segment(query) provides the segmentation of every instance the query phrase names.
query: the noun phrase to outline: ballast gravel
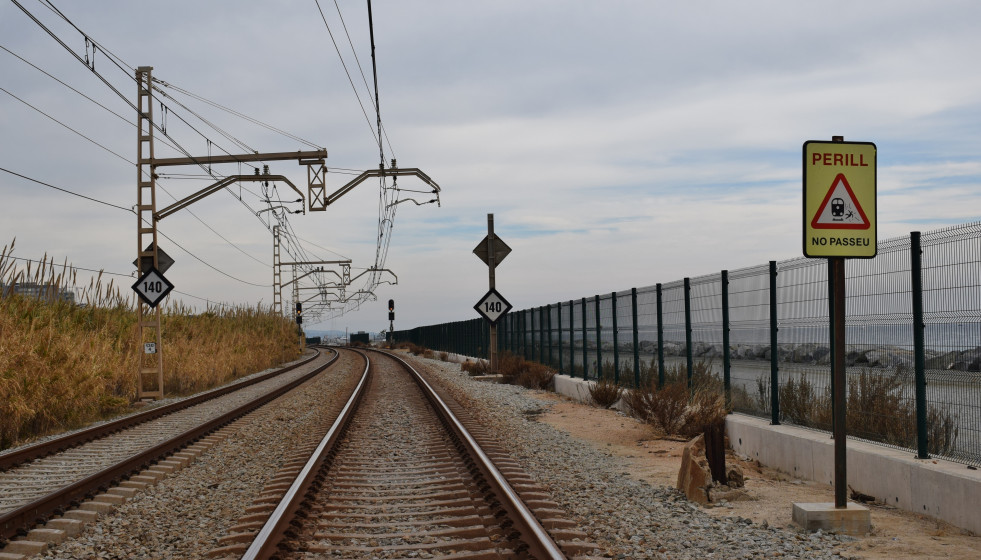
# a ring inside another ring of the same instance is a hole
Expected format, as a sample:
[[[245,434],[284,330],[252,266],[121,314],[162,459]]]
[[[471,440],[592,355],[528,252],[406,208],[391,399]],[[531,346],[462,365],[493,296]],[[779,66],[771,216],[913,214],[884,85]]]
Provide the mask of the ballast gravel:
[[[459,364],[416,358],[411,359],[445,382],[456,386],[477,401],[472,408],[474,415],[495,426],[498,439],[509,444],[512,457],[519,461],[527,473],[538,479],[595,543],[604,549],[606,557],[620,559],[750,559],[767,558],[844,559],[836,549],[841,541],[836,535],[809,533],[785,528],[765,527],[741,517],[718,518],[708,515],[674,488],[658,486],[631,478],[626,474],[627,464],[617,457],[607,455],[548,425],[530,420],[537,412],[549,407],[551,403],[535,398],[534,392],[520,387],[474,380],[460,370]]]
[[[296,389],[226,427],[228,437],[197,458],[194,463],[140,492],[126,503],[87,526],[81,534],[33,558],[82,559],[207,559],[208,552],[220,546],[218,540],[236,523],[270,479],[280,468],[293,448],[306,441],[315,430],[326,431],[350,390],[350,383],[363,371],[363,364],[349,354],[341,354],[338,364]]]
[[[493,426],[499,440],[510,446],[510,452],[528,474],[536,478],[602,550],[605,557],[620,559],[751,559],[766,558],[847,559],[836,551],[839,541],[835,535],[810,534],[783,528],[765,527],[737,517],[711,517],[672,488],[656,486],[626,476],[626,463],[547,425],[528,419],[550,403],[535,398],[535,393],[519,387],[476,381],[460,371],[459,364],[410,357],[410,361],[470,397],[473,416]],[[290,450],[301,442],[312,425],[324,422],[325,402],[342,393],[350,375],[332,374],[307,384],[303,397],[279,399],[280,405],[263,407],[237,423],[235,431],[190,466],[166,478],[86,528],[82,534],[34,558],[165,559],[193,559],[206,558],[281,465]],[[346,372],[355,368],[333,369]]]

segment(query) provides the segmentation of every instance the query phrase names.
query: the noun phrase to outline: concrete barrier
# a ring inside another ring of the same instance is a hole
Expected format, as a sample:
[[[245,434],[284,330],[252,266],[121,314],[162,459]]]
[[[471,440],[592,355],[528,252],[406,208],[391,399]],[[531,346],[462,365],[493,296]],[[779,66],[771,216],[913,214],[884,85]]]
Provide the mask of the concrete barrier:
[[[847,440],[847,483],[856,491],[873,496],[878,500],[901,509],[932,516],[976,533],[981,533],[981,517],[978,513],[978,504],[981,500],[981,471],[970,469],[965,465],[937,459],[919,460],[912,451],[895,449],[855,440]],[[834,457],[833,442],[829,434],[786,425],[773,426],[765,419],[738,414],[729,414],[726,424],[730,444],[736,453],[803,479],[834,484]]]
[[[965,465],[937,459],[917,460],[912,451],[901,450],[850,439],[847,443],[848,484],[856,491],[873,496],[879,501],[904,510],[931,516],[981,535],[981,516],[977,505],[981,502],[981,470],[971,470]],[[802,479],[834,484],[834,448],[830,434],[787,425],[773,426],[765,419],[734,413],[727,416],[726,428],[732,449],[738,454]],[[555,392],[585,404],[591,401],[589,388],[594,382],[563,375],[555,375]],[[622,404],[618,403],[615,408],[622,410]]]

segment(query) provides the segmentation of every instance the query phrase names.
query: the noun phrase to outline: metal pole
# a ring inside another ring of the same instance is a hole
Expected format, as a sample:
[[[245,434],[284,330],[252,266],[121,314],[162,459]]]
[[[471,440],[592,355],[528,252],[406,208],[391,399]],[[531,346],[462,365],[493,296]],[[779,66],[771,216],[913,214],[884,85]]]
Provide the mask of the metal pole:
[[[487,215],[488,232],[487,239],[487,259],[489,275],[489,290],[496,290],[496,265],[494,223],[494,216],[492,212]],[[489,348],[490,367],[492,372],[496,373],[498,368],[497,339],[498,335],[496,323],[489,326]]]
[[[546,315],[548,350],[547,357],[548,355],[548,366],[553,368],[553,360],[552,341],[553,340],[552,333],[552,316],[551,311],[552,307],[551,304],[546,304]]]
[[[586,331],[587,333],[586,318],[586,299],[584,296],[581,300],[581,313],[582,317],[581,321],[582,335],[582,356],[583,378],[584,380],[588,379],[587,366],[588,361],[587,352],[587,338]]]
[[[728,279],[728,271],[724,269],[721,273],[722,320],[723,368],[723,379],[726,410],[730,410],[732,405],[731,392],[731,364],[730,341],[730,327]]]
[[[923,307],[922,267],[921,258],[922,254],[920,232],[911,232],[911,265],[914,354],[915,396],[917,432],[917,459],[929,459],[928,446],[926,389],[925,366],[925,346],[924,335],[925,325]]]
[[[570,339],[569,343],[570,353],[570,377],[574,378],[575,350],[575,332],[574,334],[575,329],[574,312],[575,306],[573,300],[569,300],[569,311],[570,315],[569,332]]]
[[[847,508],[846,430],[845,353],[846,344],[845,271],[845,260],[841,257],[829,258],[829,266],[833,271],[834,282],[833,293],[834,317],[832,330],[835,347],[833,376],[835,383],[833,397],[835,476],[835,508]]]
[[[594,298],[595,325],[596,335],[596,347],[597,367],[596,369],[597,379],[601,379],[603,376],[602,349],[600,310],[600,299],[598,293]]]
[[[776,261],[769,261],[769,295],[770,329],[771,377],[770,381],[771,403],[771,423],[779,426],[779,389],[778,366],[778,340],[777,307],[777,276]]]
[[[658,367],[658,388],[663,388],[665,381],[664,343],[663,330],[662,286],[659,282],[656,286],[656,301],[657,323],[657,337],[658,347],[657,351]]]
[[[618,336],[617,313],[617,297],[616,292],[612,292],[611,295],[613,340],[614,360],[614,382],[619,386],[619,359]]]
[[[690,289],[690,280],[687,276],[684,280],[684,299],[685,321],[686,357],[686,368],[687,386],[690,392],[693,388],[693,358],[692,337],[691,314]]]
[[[563,339],[562,320],[561,316],[562,312],[562,305],[561,301],[557,303],[557,321],[558,343],[558,371],[563,372]]]
[[[637,388],[640,384],[640,369],[639,346],[638,310],[637,299],[637,288],[631,288],[632,310],[632,335],[634,371],[634,387]]]

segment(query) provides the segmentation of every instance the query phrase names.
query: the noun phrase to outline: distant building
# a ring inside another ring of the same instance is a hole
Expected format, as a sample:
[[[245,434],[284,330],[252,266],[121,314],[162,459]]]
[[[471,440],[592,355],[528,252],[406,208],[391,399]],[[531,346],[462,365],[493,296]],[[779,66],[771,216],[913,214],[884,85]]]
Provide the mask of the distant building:
[[[8,294],[15,294],[30,298],[50,300],[59,300],[71,303],[75,303],[75,293],[71,290],[63,288],[50,284],[44,284],[33,282],[18,282],[10,286],[0,283],[0,296],[4,296]]]

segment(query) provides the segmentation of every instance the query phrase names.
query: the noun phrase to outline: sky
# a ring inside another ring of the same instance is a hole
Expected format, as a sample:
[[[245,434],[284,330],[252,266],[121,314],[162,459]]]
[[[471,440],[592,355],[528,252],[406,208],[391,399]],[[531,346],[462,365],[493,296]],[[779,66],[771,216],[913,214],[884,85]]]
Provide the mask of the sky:
[[[972,1],[662,2],[375,0],[372,4],[385,158],[424,171],[441,187],[440,204],[399,204],[386,264],[398,281],[377,286],[373,300],[305,328],[379,332],[388,328],[387,300],[396,300],[396,329],[475,318],[474,304],[488,291],[487,268],[471,251],[486,234],[488,213],[494,213],[495,231],[513,250],[496,271],[497,290],[518,309],[802,257],[802,144],[836,136],[877,144],[877,229],[881,240],[981,220],[981,33],[981,3]],[[83,35],[51,10],[53,4],[79,29],[130,67],[153,66],[153,77],[291,134],[278,134],[192,98],[168,91],[208,123],[168,100],[166,122],[157,98],[154,117],[191,154],[244,153],[208,122],[259,152],[311,150],[296,137],[328,149],[328,193],[353,179],[348,170],[377,169],[380,158],[375,129],[367,6],[364,2],[219,0],[156,2],[105,1],[81,3],[16,0],[63,42],[63,46],[10,1],[0,4],[0,168],[114,205],[98,204],[0,170],[0,246],[16,240],[15,257],[39,259],[44,254],[80,267],[107,271],[128,292],[136,249],[136,167],[135,112],[99,76],[134,103],[137,84],[101,51],[94,53],[95,73],[71,55],[91,55]],[[243,201],[223,191],[160,221],[161,245],[177,262],[166,274],[187,305],[203,306],[205,300],[248,305],[272,303],[272,235],[254,211],[260,209],[254,185],[243,185]],[[324,211],[289,217],[309,256],[352,260],[353,276],[375,263],[379,205],[378,182],[364,182]],[[179,199],[209,185],[208,179],[169,176],[159,186]],[[304,187],[307,170],[293,161],[270,162],[270,171]],[[120,115],[121,119],[11,54],[17,55]],[[180,156],[157,138],[157,157]],[[401,178],[401,188],[426,190],[417,179]]]

